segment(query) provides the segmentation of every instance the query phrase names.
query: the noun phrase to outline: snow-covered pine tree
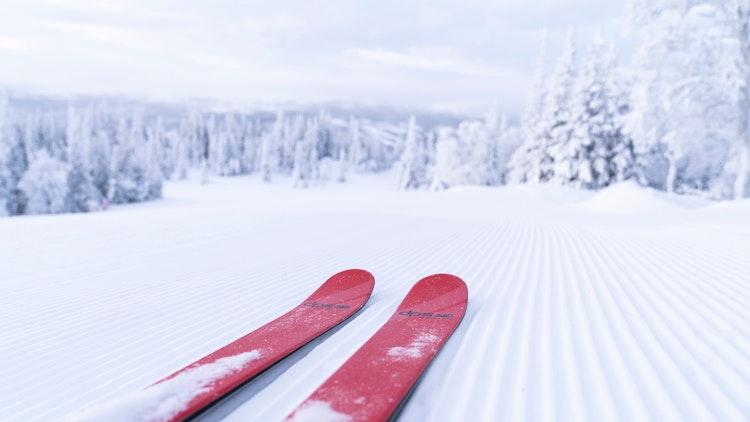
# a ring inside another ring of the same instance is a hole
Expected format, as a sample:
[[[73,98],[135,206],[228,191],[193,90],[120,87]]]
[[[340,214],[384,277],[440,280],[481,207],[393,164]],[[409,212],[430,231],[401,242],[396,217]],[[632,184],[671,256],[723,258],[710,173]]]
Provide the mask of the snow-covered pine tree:
[[[504,132],[507,130],[507,121],[505,115],[499,113],[494,107],[485,115],[484,122],[484,129],[486,133],[488,148],[486,164],[486,184],[490,186],[495,186],[503,184],[507,160],[502,157],[502,150],[505,146],[502,144]]]
[[[277,156],[275,153],[276,148],[273,136],[271,133],[263,133],[261,141],[261,149],[260,151],[261,155],[260,168],[262,180],[269,184],[272,180],[273,174],[277,166],[276,160]]]
[[[506,172],[506,183],[514,184],[539,181],[541,174],[540,167],[543,157],[546,135],[546,128],[543,124],[544,105],[548,94],[547,78],[545,65],[547,52],[547,34],[545,29],[543,33],[535,68],[535,77],[528,95],[521,121],[521,132],[523,141],[514,152],[507,164]]]
[[[6,164],[8,161],[8,148],[0,142],[0,217],[11,215],[10,208],[10,194],[11,188],[9,172],[8,168]]]
[[[259,144],[254,132],[254,122],[250,119],[244,119],[244,123],[241,130],[242,153],[241,162],[241,166],[243,174],[248,174],[256,171],[256,164],[259,154]]]
[[[614,42],[610,42],[605,60],[605,90],[608,94],[608,113],[612,118],[612,129],[609,136],[612,141],[609,145],[608,160],[610,179],[609,183],[621,182],[635,177],[636,156],[633,142],[625,127],[630,110],[629,85],[621,73],[618,65],[616,47]]]
[[[157,115],[154,120],[153,124],[149,126],[146,133],[148,141],[154,143],[156,148],[156,160],[163,179],[169,179],[174,172],[175,159],[174,161],[176,144],[165,130],[164,119],[161,115]]]
[[[738,167],[734,184],[733,199],[740,199],[750,196],[750,185],[748,181],[750,177],[750,0],[739,0],[734,3],[728,2],[723,3],[730,7],[728,15],[739,44],[738,65],[738,82],[735,87],[738,94],[737,106],[739,115],[737,144],[738,156]]]
[[[306,126],[306,131],[304,137],[298,140],[295,149],[295,158],[292,176],[294,187],[303,188],[307,188],[316,177],[318,156],[317,147],[320,127],[317,119],[311,119]]]
[[[720,191],[714,196],[740,199],[750,196],[750,137],[750,0],[705,0],[719,10],[723,24],[726,29],[727,42],[735,44],[723,58],[727,61],[724,66],[727,90],[734,93],[734,101],[736,108],[737,119],[736,126],[736,137],[732,143],[729,162],[725,167],[725,177],[728,186],[724,186],[721,179],[714,189]]]
[[[138,202],[157,198],[161,188],[160,177],[157,182],[156,174],[161,174],[160,169],[152,170],[151,166],[157,164],[152,158],[153,150],[145,138],[143,123],[143,110],[137,109],[133,114],[129,127],[124,114],[120,113],[116,137],[115,154],[113,154],[113,165],[111,174],[110,193],[110,203],[127,203]]]
[[[406,190],[411,189],[417,189],[426,185],[428,181],[427,176],[426,157],[421,140],[418,136],[417,126],[415,116],[412,115],[408,122],[406,135],[404,143],[404,148],[399,161],[396,165],[397,181],[398,189]]]
[[[91,118],[89,113],[82,114],[76,111],[73,105],[69,103],[67,114],[66,131],[67,155],[69,168],[68,177],[68,194],[66,210],[72,212],[85,212],[100,209],[101,195],[92,182],[90,161],[91,157]]]
[[[28,170],[24,175],[19,184],[20,188],[28,199],[26,210],[26,214],[38,214],[61,213],[66,211],[66,202],[69,190],[68,177],[70,166],[50,156],[46,150],[40,150],[35,155]]]
[[[498,125],[498,139],[496,143],[496,147],[493,155],[494,163],[493,167],[497,169],[497,173],[500,178],[497,184],[506,184],[510,183],[508,172],[509,165],[515,154],[523,144],[524,138],[521,127],[515,126],[511,126],[508,122],[507,116],[503,114]]]
[[[26,153],[26,157],[30,160],[36,150],[43,148],[43,132],[41,124],[41,117],[38,110],[35,110],[24,117],[24,129],[23,142]]]
[[[227,113],[225,116],[225,123],[227,135],[227,140],[228,160],[227,169],[229,175],[237,175],[242,174],[242,160],[243,142],[241,130],[241,125],[237,116],[233,113]]]
[[[675,0],[667,3],[654,3],[642,1],[631,3],[632,16],[640,29],[640,43],[636,60],[636,77],[633,89],[632,111],[628,120],[628,128],[632,135],[638,156],[638,173],[642,183],[672,192],[702,191],[708,193],[721,177],[737,133],[739,114],[748,110],[739,111],[736,88],[745,82],[735,83],[738,78],[726,77],[737,69],[738,46],[737,39],[728,35],[725,16],[718,5],[705,1]]]
[[[280,162],[279,167],[284,173],[289,174],[293,169],[296,156],[296,148],[298,141],[304,137],[305,133],[305,117],[303,113],[299,113],[291,119],[284,120],[283,126],[279,133]]]
[[[262,135],[261,148],[261,160],[260,165],[262,178],[264,182],[269,183],[272,181],[272,175],[277,171],[280,164],[280,144],[283,134],[284,121],[285,121],[283,112],[279,111],[274,122],[271,130]]]
[[[173,139],[174,145],[174,171],[172,177],[176,177],[181,180],[186,179],[189,171],[189,144],[187,139],[178,135]]]
[[[338,153],[339,155],[338,160],[336,180],[340,183],[343,183],[347,181],[348,177],[349,164],[348,151],[349,151],[347,147],[340,147]]]
[[[493,113],[482,121],[465,121],[460,123],[457,129],[460,149],[459,158],[461,169],[457,169],[462,175],[460,184],[489,185],[495,184],[499,178],[499,169],[495,167],[494,157],[497,144],[497,125],[496,118]]]
[[[461,164],[459,154],[459,146],[454,127],[439,127],[437,131],[436,156],[435,163],[432,172],[432,179],[430,187],[431,190],[443,190],[455,185],[458,178],[456,174]]]
[[[577,79],[576,60],[576,52],[574,32],[571,28],[565,39],[562,55],[549,82],[549,94],[545,99],[542,121],[541,138],[542,150],[538,181],[545,182],[555,180],[560,181],[569,177],[568,165],[561,160],[570,141],[574,127],[574,118],[573,114],[575,83]],[[537,175],[530,175],[530,180],[535,180]]]
[[[19,186],[19,182],[27,170],[29,163],[29,159],[21,131],[12,123],[7,98],[0,92],[0,215],[14,215],[23,213],[26,205],[26,198]]]
[[[161,128],[151,131],[152,135],[145,138],[146,144],[143,148],[146,156],[145,161],[144,189],[146,193],[141,200],[150,200],[162,198],[163,173],[160,161],[162,154],[161,152],[162,144]]]
[[[99,193],[100,207],[104,205],[103,200],[108,197],[108,193],[114,134],[114,131],[111,117],[106,114],[102,106],[98,106],[91,114],[90,134],[89,137],[91,143],[90,148],[90,158],[89,162],[91,174],[91,181]]]
[[[225,126],[219,125],[215,115],[211,114],[208,119],[209,137],[210,141],[209,158],[209,167],[213,173],[222,176],[226,176],[230,175],[228,165],[230,153],[229,146],[228,134]]]
[[[608,54],[603,40],[598,35],[594,41],[585,66],[578,80],[573,101],[573,133],[562,146],[556,159],[556,170],[553,180],[560,184],[589,189],[597,189],[605,187],[612,183],[629,177],[632,164],[632,146],[630,140],[623,134],[620,116],[623,107],[617,90],[615,56],[612,48]]]
[[[11,198],[12,192],[16,187],[16,183],[13,181],[9,167],[11,158],[10,155],[10,147],[7,132],[8,119],[6,113],[7,101],[4,95],[0,92],[0,216],[12,215]]]
[[[351,166],[355,172],[362,170],[362,167],[366,161],[366,150],[362,144],[362,140],[359,120],[350,115],[347,127],[347,135],[349,146],[349,159]]]
[[[220,156],[223,155],[223,140],[219,138],[217,130],[216,117],[214,113],[210,113],[206,119],[204,119],[199,142],[203,145],[204,153],[200,168],[201,174],[201,183],[205,184],[209,182],[210,175],[212,171],[218,172],[217,166],[217,162]]]

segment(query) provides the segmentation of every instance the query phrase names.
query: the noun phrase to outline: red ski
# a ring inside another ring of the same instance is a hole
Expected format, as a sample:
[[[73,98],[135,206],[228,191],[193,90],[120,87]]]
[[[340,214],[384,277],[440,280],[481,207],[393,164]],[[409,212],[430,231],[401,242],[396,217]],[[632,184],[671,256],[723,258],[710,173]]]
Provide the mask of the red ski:
[[[161,380],[143,391],[154,390],[150,396],[157,398],[161,395],[165,400],[151,414],[155,420],[181,421],[195,414],[304,345],[353,315],[368,301],[374,286],[374,278],[368,271],[354,269],[341,272],[332,276],[303,302],[292,310],[252,332],[240,338]]]
[[[396,411],[440,349],[461,322],[467,306],[467,287],[460,278],[445,274],[437,274],[422,279],[414,285],[390,319],[347,361],[287,418],[287,420],[386,421]]]

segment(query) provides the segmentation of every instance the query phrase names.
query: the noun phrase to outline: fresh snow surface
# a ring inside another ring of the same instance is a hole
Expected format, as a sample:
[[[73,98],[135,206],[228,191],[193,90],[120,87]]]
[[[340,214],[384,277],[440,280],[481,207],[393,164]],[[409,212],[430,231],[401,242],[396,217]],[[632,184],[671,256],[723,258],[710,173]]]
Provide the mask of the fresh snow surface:
[[[750,200],[727,203],[695,202],[618,187],[595,193],[540,186],[453,189],[439,193],[393,191],[393,178],[353,176],[351,182],[298,190],[281,177],[268,186],[253,177],[167,183],[163,201],[118,207],[92,214],[0,218],[0,318],[3,330],[0,354],[0,421],[49,421],[119,398],[131,391],[138,391],[294,307],[331,274],[347,268],[366,268],[377,277],[373,296],[360,314],[263,377],[263,387],[228,412],[227,421],[279,421],[301,403],[389,318],[414,282],[431,273],[453,273],[467,281],[470,302],[464,320],[429,368],[402,412],[401,421],[596,420],[748,420],[750,403]],[[624,212],[616,212],[617,196],[637,196],[641,204]],[[589,206],[607,195],[614,196],[601,207]]]
[[[682,208],[692,207],[705,204],[706,201],[687,196],[676,196],[639,186],[635,182],[629,181],[611,186],[595,194],[590,198],[576,205],[584,210],[614,213],[660,213],[672,211],[677,211]]]
[[[232,356],[219,359],[212,363],[198,366],[187,370],[170,379],[135,392],[131,393],[65,418],[68,422],[116,422],[143,421],[154,422],[167,421],[186,407],[192,399],[206,391],[215,380],[240,370],[249,363],[260,358],[261,354],[258,349]]]

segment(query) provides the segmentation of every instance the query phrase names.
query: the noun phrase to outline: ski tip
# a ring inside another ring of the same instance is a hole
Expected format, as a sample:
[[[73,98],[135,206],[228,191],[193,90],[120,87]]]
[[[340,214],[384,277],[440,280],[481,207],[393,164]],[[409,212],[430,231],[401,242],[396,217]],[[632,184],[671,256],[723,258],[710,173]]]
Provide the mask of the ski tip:
[[[348,269],[335,274],[329,278],[329,281],[334,280],[338,280],[338,283],[342,286],[349,286],[362,285],[369,286],[371,292],[373,290],[375,281],[374,276],[368,271],[361,269]]]
[[[462,315],[466,308],[468,300],[468,289],[464,281],[460,278],[454,275],[448,274],[434,274],[423,278],[414,284],[399,307],[398,311],[402,311],[405,309],[416,311],[427,310],[433,307],[449,307],[453,308]]]
[[[465,282],[459,277],[451,274],[443,273],[436,274],[433,274],[423,278],[416,283],[412,289],[419,288],[421,289],[428,288],[436,289],[441,291],[458,289],[459,291],[463,291],[465,296],[468,296],[468,289]]]
[[[358,310],[368,300],[373,291],[375,282],[374,277],[370,272],[360,269],[349,269],[335,274],[328,278],[307,300],[321,300],[331,302],[351,301],[356,302],[356,307]],[[349,305],[355,305],[354,303]]]

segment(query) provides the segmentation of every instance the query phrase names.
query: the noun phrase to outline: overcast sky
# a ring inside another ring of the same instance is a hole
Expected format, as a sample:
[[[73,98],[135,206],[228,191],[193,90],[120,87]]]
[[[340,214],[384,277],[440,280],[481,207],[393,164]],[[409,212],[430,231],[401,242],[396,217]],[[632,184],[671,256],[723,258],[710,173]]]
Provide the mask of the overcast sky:
[[[0,85],[59,94],[123,94],[161,98],[207,97],[246,102],[294,101],[298,102],[341,101],[450,110],[475,110],[495,104],[511,113],[520,107],[529,84],[542,29],[549,29],[551,54],[558,52],[565,30],[576,26],[581,43],[599,29],[609,38],[618,36],[623,0],[511,0],[485,1],[295,0],[232,1],[228,0],[4,0],[0,9]]]

